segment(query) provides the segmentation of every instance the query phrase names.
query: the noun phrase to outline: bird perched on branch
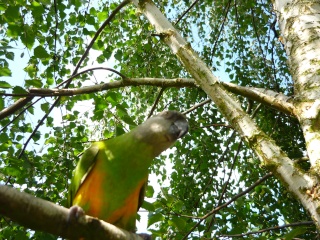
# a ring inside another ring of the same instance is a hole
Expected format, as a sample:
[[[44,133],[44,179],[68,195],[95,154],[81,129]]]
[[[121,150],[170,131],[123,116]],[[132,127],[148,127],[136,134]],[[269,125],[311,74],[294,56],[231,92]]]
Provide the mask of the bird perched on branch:
[[[137,212],[144,200],[145,187],[148,179],[148,169],[153,159],[174,144],[176,140],[184,136],[188,130],[188,123],[184,115],[176,111],[164,111],[150,118],[129,132],[120,136],[110,139],[102,141],[94,142],[91,147],[84,152],[74,171],[69,190],[69,206],[73,205],[82,208],[85,213],[110,223],[118,227],[131,231],[135,231]]]

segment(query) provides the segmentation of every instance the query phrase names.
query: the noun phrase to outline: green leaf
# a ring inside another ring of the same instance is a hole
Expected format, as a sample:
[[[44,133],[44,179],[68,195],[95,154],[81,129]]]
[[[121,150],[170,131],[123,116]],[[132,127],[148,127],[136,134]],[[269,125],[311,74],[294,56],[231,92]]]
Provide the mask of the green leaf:
[[[37,69],[36,65],[32,64],[29,65],[24,68],[24,69],[28,74],[31,78],[32,77],[36,74],[37,70]]]
[[[35,79],[33,80],[25,80],[25,83],[26,87],[32,87],[41,88],[43,86],[41,80],[37,80]]]
[[[46,50],[40,45],[38,46],[34,49],[34,53],[35,57],[40,58],[48,58],[50,57],[50,53],[49,55]]]
[[[23,43],[28,49],[32,49],[33,46],[35,41],[35,26],[24,25],[24,34],[20,35],[20,38]]]
[[[148,202],[145,200],[142,205],[142,209],[143,208],[150,212],[155,211],[155,208],[153,204]]]
[[[11,76],[12,74],[11,70],[6,66],[2,66],[4,67],[0,67],[0,76]]]
[[[148,220],[148,227],[154,224],[155,223],[159,222],[163,220],[164,220],[164,218],[162,214],[160,213],[149,213]]]
[[[285,240],[292,240],[294,238],[303,234],[307,231],[307,228],[303,227],[298,227],[293,229],[292,229],[289,233],[285,234]]]
[[[44,103],[42,104],[41,105],[41,109],[45,112],[47,113],[49,110],[49,103]]]
[[[9,24],[8,28],[7,29],[7,35],[10,37],[14,37],[12,38],[18,37],[23,30],[22,26],[17,24]]]
[[[4,98],[0,98],[0,111],[4,109],[5,105]]]
[[[4,81],[0,81],[0,88],[2,88],[7,89],[12,87],[9,83]]]
[[[41,133],[39,131],[35,132],[35,133],[32,137],[32,138],[35,142],[39,140],[41,136]]]
[[[13,90],[12,93],[17,94],[27,94],[28,92],[23,88],[19,86],[15,86],[14,88],[13,86]]]
[[[3,16],[7,22],[14,22],[18,20],[19,20],[20,16],[19,10],[19,6],[15,6],[9,5],[9,7],[8,7],[3,15]]]
[[[168,224],[171,226],[173,226],[179,229],[179,230],[183,230],[184,229],[186,225],[186,221],[182,218],[181,217],[173,216],[169,221],[168,219]]]
[[[152,198],[154,194],[154,190],[153,186],[149,185],[148,184],[146,188],[146,192],[145,196],[149,198]]]

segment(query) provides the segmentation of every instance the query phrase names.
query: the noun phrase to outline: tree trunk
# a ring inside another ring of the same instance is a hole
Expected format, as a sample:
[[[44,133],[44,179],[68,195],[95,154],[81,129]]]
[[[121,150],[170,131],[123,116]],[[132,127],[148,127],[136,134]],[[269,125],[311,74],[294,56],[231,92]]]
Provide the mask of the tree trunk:
[[[319,115],[320,105],[320,33],[319,29],[320,23],[320,15],[319,13],[320,5],[319,1],[288,1],[278,0],[273,4],[278,17],[278,20],[282,35],[281,37],[284,44],[289,61],[290,68],[294,83],[295,96],[294,101],[296,118],[298,118],[302,128],[306,142],[306,146],[313,172],[319,177],[320,163],[320,117]]]

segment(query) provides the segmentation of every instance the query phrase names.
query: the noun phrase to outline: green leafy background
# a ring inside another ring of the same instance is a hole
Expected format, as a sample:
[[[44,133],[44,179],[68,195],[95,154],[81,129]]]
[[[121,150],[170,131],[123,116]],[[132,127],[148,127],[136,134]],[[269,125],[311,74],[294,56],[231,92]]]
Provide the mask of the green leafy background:
[[[304,209],[285,189],[276,178],[272,177],[216,214],[206,219],[192,229],[201,217],[248,187],[267,173],[250,149],[229,126],[212,102],[192,111],[187,115],[190,125],[190,133],[176,144],[174,150],[155,159],[150,171],[158,176],[159,184],[170,178],[170,184],[156,193],[152,187],[155,183],[151,182],[147,192],[153,203],[147,203],[143,206],[149,211],[149,229],[155,236],[165,239],[180,239],[191,231],[189,238],[218,238],[222,235],[238,234],[294,222],[311,220]],[[109,138],[126,132],[147,118],[161,90],[157,87],[138,86],[122,88],[106,91],[63,98],[33,136],[21,158],[18,156],[40,120],[52,105],[54,98],[34,98],[27,107],[0,121],[0,183],[12,186],[39,197],[65,206],[67,190],[72,171],[77,161],[77,156],[94,140]],[[103,22],[118,5],[120,1],[87,1],[83,0],[55,1],[44,0],[32,1],[8,1],[0,0],[0,93],[24,94],[28,88],[54,88],[70,77],[92,38]],[[286,56],[282,45],[278,38],[279,33],[270,1],[244,1],[209,0],[198,2],[175,26],[217,76],[223,81],[230,81],[239,85],[261,87],[283,92],[289,96],[293,94],[292,80],[286,64]],[[142,78],[147,77],[166,78],[191,77],[159,37],[153,35],[154,30],[145,18],[137,12],[133,5],[127,5],[101,33],[81,67],[89,68],[98,63],[102,66],[115,68],[127,77]],[[303,156],[304,142],[297,120],[262,105],[255,116],[255,120],[264,131],[271,135],[290,157],[297,158]],[[166,88],[162,94],[154,112],[159,112],[166,109],[185,111],[208,98],[200,88]],[[28,230],[4,217],[0,217],[0,239],[57,239],[52,235]],[[80,88],[84,86],[120,80],[120,76],[104,71],[96,71],[82,74],[71,82],[69,88]],[[313,240],[316,230],[312,227],[298,227],[293,229],[289,228],[252,235],[256,239],[276,239],[281,236],[291,240],[295,235]],[[175,23],[193,1],[156,1],[157,6],[163,11],[171,22]],[[10,106],[21,97],[1,97],[0,109]],[[253,111],[259,104],[239,97],[242,106]],[[171,161],[173,168],[168,172],[165,161]],[[62,123],[56,120],[61,113]]]

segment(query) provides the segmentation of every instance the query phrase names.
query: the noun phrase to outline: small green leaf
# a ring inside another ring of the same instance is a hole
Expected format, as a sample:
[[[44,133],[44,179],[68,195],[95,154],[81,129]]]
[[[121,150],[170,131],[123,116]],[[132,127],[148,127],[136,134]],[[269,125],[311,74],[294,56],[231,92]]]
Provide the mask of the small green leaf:
[[[42,105],[41,103],[41,108],[44,112],[48,112],[49,110],[49,103],[43,103]]]
[[[43,59],[41,58],[48,58],[50,57],[50,53],[49,55],[46,50],[40,45],[41,46],[37,46],[34,50],[34,53],[35,57]]]
[[[0,81],[0,88],[9,89],[7,88],[12,88],[12,87],[9,83],[4,81]]]
[[[5,65],[4,67],[0,67],[0,76],[11,76],[12,74],[11,70],[7,67]]]
[[[33,87],[40,88],[42,87],[42,83],[41,80],[27,80],[26,79],[25,84],[27,87]]]
[[[180,230],[185,229],[183,228],[187,225],[186,224],[185,220],[180,217],[173,216],[168,222],[168,224],[177,228]]]
[[[159,222],[163,220],[164,220],[164,216],[160,213],[151,213],[150,215],[149,213],[148,220],[148,227],[152,225],[157,222]]]
[[[154,189],[153,186],[149,185],[146,187],[146,192],[145,196],[150,198],[153,197],[154,193]]]
[[[15,86],[14,88],[13,86],[13,94],[27,94],[28,92],[23,88],[19,86]]]
[[[155,211],[155,208],[153,204],[149,202],[148,202],[145,200],[142,205],[142,209],[143,208],[150,212]]]
[[[0,110],[4,109],[5,104],[4,103],[4,98],[0,98]]]
[[[284,236],[286,240],[290,240],[300,235],[304,234],[307,230],[305,227],[298,227],[292,230]]]
[[[42,134],[38,131],[36,132],[35,133],[32,137],[32,138],[34,141],[38,141],[40,139],[41,135]]]

